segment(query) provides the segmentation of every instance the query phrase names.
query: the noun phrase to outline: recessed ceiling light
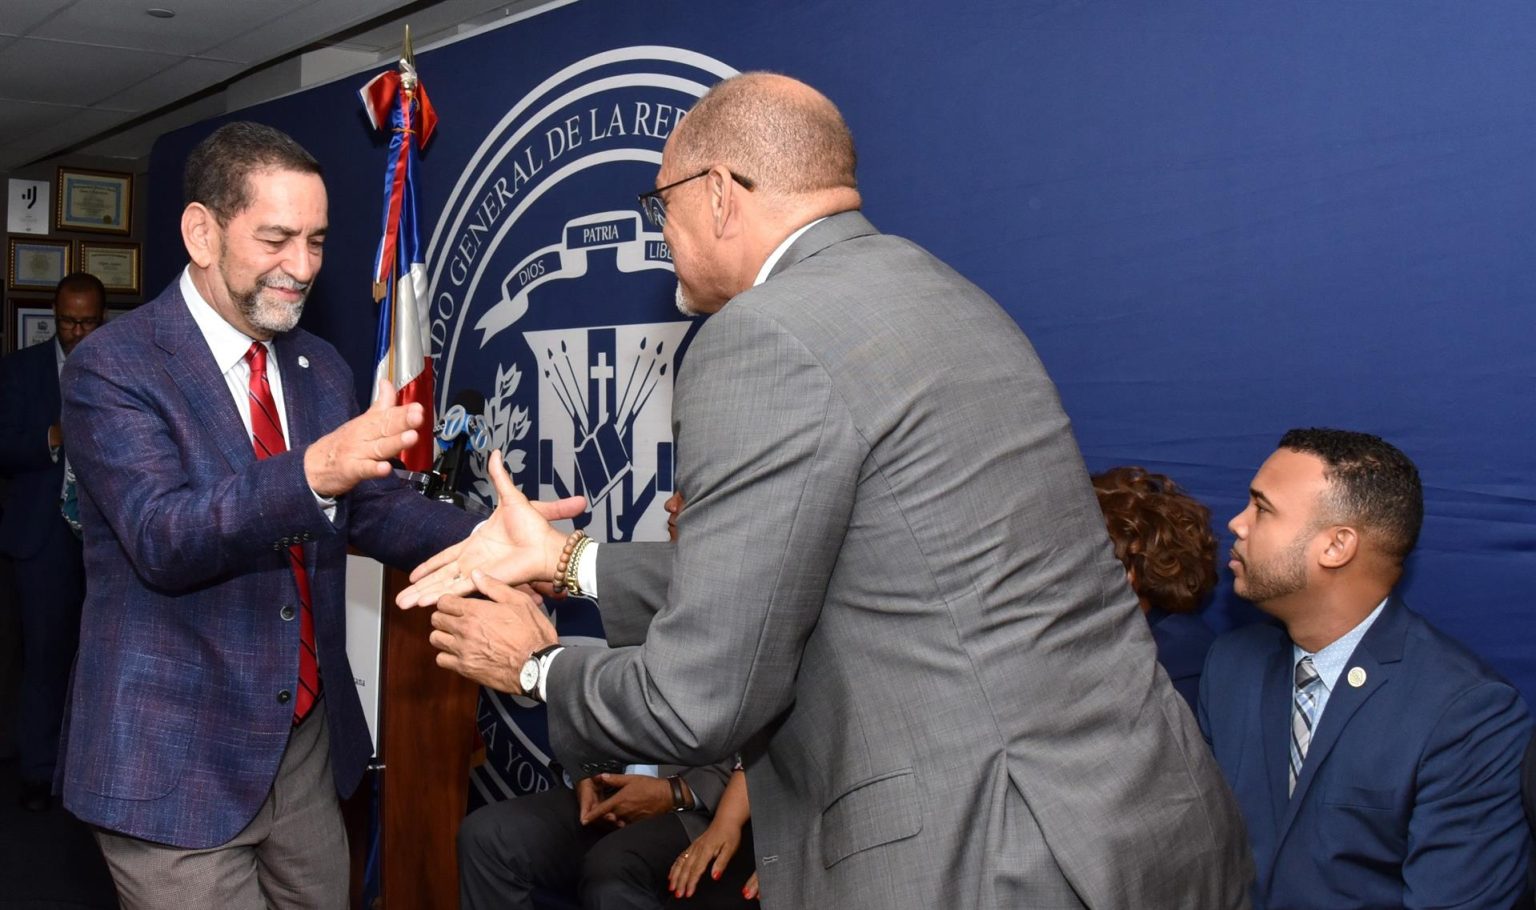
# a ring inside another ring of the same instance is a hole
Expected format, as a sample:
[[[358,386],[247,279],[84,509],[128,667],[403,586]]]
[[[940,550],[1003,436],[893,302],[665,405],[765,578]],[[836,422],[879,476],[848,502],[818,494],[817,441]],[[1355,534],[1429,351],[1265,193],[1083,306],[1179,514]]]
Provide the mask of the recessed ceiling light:
[[[176,14],[173,10],[162,8],[150,8],[146,10],[147,14],[153,17],[165,19],[173,18]]]

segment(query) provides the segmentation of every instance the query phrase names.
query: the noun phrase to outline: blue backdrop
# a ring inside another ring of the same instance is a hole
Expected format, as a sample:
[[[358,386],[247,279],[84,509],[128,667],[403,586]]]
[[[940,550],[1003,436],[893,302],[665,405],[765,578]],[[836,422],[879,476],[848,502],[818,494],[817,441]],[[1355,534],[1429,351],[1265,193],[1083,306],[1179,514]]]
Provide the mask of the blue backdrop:
[[[633,193],[649,186],[670,114],[728,68],[787,71],[825,90],[842,108],[859,143],[866,210],[877,226],[920,242],[992,293],[1032,338],[1059,386],[1091,470],[1132,462],[1172,474],[1224,520],[1241,507],[1249,478],[1288,426],[1333,425],[1379,432],[1419,463],[1428,495],[1426,525],[1405,589],[1410,603],[1536,695],[1529,589],[1536,564],[1533,314],[1536,298],[1536,5],[1524,1],[1332,3],[1262,0],[1068,3],[1050,2],[716,4],[695,0],[646,3],[582,0],[424,54],[417,61],[442,121],[419,172],[424,226],[433,229],[434,304],[456,360],[440,392],[501,387],[503,440],[521,445],[525,489],[614,487],[606,532],[657,537],[659,501],[670,487],[670,441],[624,421],[615,402],[642,389],[593,378],[612,363],[674,372],[690,328],[672,313],[666,259],[634,217]],[[354,95],[363,75],[241,112],[292,132],[326,164],[332,226],[324,270],[303,324],[335,343],[354,366],[364,396],[376,329],[367,278],[378,226],[385,141],[371,133]],[[149,287],[166,284],[180,267],[178,173],[187,152],[217,121],[163,137],[150,167]],[[486,330],[487,312],[515,313],[533,263],[562,279],[529,288],[514,333]],[[1227,579],[1208,618],[1218,629],[1247,618]],[[555,412],[562,357],[591,393]],[[451,276],[455,248],[482,277],[456,285]],[[634,460],[622,478],[607,443]]]

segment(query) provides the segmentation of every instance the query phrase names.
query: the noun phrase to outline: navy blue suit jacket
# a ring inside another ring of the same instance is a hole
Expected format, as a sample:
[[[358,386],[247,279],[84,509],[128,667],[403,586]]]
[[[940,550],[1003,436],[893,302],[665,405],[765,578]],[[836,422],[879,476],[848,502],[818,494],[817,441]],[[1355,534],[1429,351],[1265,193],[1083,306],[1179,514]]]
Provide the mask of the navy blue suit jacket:
[[[273,359],[281,368],[290,451],[258,462],[229,390],[175,283],[157,299],[93,333],[70,355],[64,376],[64,428],[77,478],[89,582],[60,770],[65,804],[82,821],[184,849],[224,844],[254,816],[273,781],[291,730],[292,703],[278,693],[296,688],[300,624],[292,618],[297,594],[286,551],[289,542],[303,542],[313,594],[314,621],[337,792],[345,797],[356,787],[372,749],[345,649],[344,570],[348,543],[388,563],[408,567],[469,533],[475,521],[457,510],[427,501],[393,479],[365,482],[339,499],[333,524],[318,506],[303,473],[303,449],[356,414],[351,373],[332,346],[299,329],[276,338]]]
[[[1255,910],[1374,908],[1510,908],[1524,890],[1531,841],[1520,802],[1520,760],[1531,731],[1530,716],[1516,689],[1466,648],[1439,632],[1393,596],[1353,653],[1329,696],[1292,796],[1287,797],[1290,716],[1293,687],[1292,643],[1282,628],[1252,625],[1220,637],[1211,650],[1202,679],[1198,720],[1243,810],[1257,868]],[[1365,674],[1362,686],[1348,681],[1356,667]]]
[[[1197,708],[1200,678],[1208,651],[1215,639],[1215,633],[1198,614],[1175,614],[1153,607],[1145,613],[1157,650],[1157,659],[1168,675],[1175,689],[1188,703],[1192,712]]]
[[[19,559],[35,557],[44,541],[58,538],[38,532],[44,520],[61,520],[59,512],[64,466],[62,453],[56,462],[51,456],[47,442],[47,429],[60,419],[60,399],[56,341],[32,345],[0,360],[0,472],[9,478],[0,519],[0,553]]]

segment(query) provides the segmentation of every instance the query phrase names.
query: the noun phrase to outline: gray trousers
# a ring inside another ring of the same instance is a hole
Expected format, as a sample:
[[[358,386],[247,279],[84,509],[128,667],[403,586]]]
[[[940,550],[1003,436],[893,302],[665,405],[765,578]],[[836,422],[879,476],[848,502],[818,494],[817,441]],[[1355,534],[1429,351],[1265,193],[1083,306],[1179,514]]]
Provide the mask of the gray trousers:
[[[350,878],[347,840],[330,767],[328,731],[323,698],[292,734],[270,793],[252,821],[228,843],[209,849],[179,849],[100,829],[95,834],[113,877],[123,910],[186,910],[203,907],[221,910],[344,910],[348,907]]]

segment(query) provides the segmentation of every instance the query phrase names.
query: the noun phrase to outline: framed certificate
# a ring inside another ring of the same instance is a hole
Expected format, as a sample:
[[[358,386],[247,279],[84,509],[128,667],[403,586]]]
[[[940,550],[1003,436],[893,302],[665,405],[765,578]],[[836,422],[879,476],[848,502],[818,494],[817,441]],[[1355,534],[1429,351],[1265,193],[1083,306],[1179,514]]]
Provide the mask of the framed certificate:
[[[7,353],[51,339],[54,334],[54,315],[50,301],[40,298],[18,298],[12,295],[7,298],[5,306],[6,348]]]
[[[140,267],[140,244],[134,243],[80,240],[78,244],[80,269],[100,279],[108,292],[136,295],[141,294]]]
[[[127,173],[97,171],[59,167],[56,196],[55,229],[62,231],[90,231],[128,235],[130,229],[133,175]]]
[[[58,283],[71,269],[71,243],[67,240],[12,238],[8,241],[7,276],[7,287],[12,290],[41,291],[52,293]]]

